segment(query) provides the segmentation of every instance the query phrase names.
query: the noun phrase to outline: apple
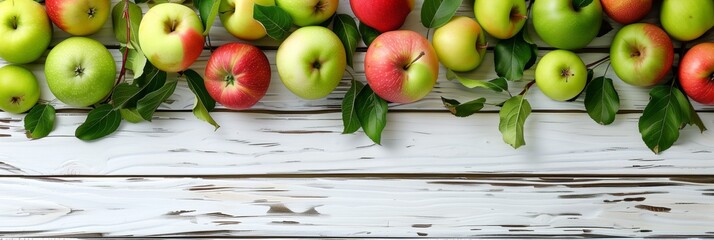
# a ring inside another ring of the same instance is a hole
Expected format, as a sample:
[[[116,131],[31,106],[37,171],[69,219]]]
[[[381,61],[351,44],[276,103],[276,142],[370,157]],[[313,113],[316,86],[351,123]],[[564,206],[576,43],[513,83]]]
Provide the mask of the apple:
[[[197,60],[203,49],[204,41],[202,24],[197,14],[190,7],[175,3],[163,3],[155,6],[146,13],[139,26],[139,43],[144,54],[151,63],[159,69],[168,72],[177,72],[185,70]]]
[[[679,81],[684,91],[694,100],[700,103],[710,105],[714,105],[714,42],[699,43],[693,47],[685,54],[683,59],[679,64]]]
[[[48,15],[52,22],[61,29],[66,32],[73,35],[80,36],[90,35],[99,31],[105,23],[109,17],[111,9],[111,0],[46,0],[45,3]]]
[[[673,45],[671,40],[664,31],[655,25],[647,23],[634,23],[626,26],[619,30],[612,42],[610,49],[611,65],[617,76],[625,82],[632,85],[639,86],[651,86],[660,83],[672,66],[674,55]]]
[[[50,44],[52,33],[51,25],[43,7],[38,3],[32,0],[16,0],[8,1],[0,2],[0,22],[4,23],[0,25],[0,57],[9,62],[21,64],[33,62],[39,58],[45,51]]]
[[[282,81],[287,88],[296,95],[305,99],[317,99],[325,97],[335,89],[341,80],[346,67],[346,52],[344,46],[336,35],[330,30],[324,27],[318,26],[309,26],[300,28],[287,37],[279,47],[276,56],[276,62],[278,73]]]
[[[527,16],[527,11],[525,3],[525,0],[476,0],[474,4],[474,14],[481,27],[492,36],[501,39],[509,39],[519,32],[525,23]]]
[[[408,30],[397,30],[384,33],[378,36],[369,46],[364,61],[366,78],[373,91],[382,98],[388,101],[398,103],[408,103],[418,101],[427,95],[432,89],[437,79],[439,71],[439,62],[434,49],[427,40],[421,34]]]
[[[121,43],[127,44],[127,22],[125,18],[123,13],[125,5],[125,1],[120,1],[112,8],[112,24],[115,38]],[[128,10],[131,28],[138,30],[142,17],[143,12],[141,8],[136,4],[130,1],[128,6]],[[136,36],[132,36],[131,35],[132,39],[137,39]]]
[[[267,34],[263,25],[253,18],[253,14],[254,4],[257,4],[265,6],[275,6],[275,0],[221,0],[219,11],[219,17],[226,30],[234,36],[243,40],[256,40],[262,38]]]
[[[572,99],[579,95],[586,86],[587,78],[587,70],[585,64],[577,55],[570,51],[566,50],[554,50],[543,56],[537,65],[535,73],[535,78],[538,88],[548,97],[557,101],[564,101]]]
[[[44,70],[47,82],[50,90],[59,100],[68,105],[78,107],[85,107],[96,103],[102,100],[110,93],[113,88],[116,75],[116,65],[113,57],[106,47],[99,42],[90,38],[80,37],[71,37],[61,42],[51,50],[47,57]]]
[[[40,89],[37,80],[31,71],[23,67],[14,65],[8,65],[0,68],[0,110],[12,113],[22,113],[27,111],[33,107],[38,102],[40,95]]]
[[[644,18],[648,14],[652,7],[652,0],[600,0],[603,9],[606,14],[615,21],[619,23],[624,25],[636,22]]]
[[[286,11],[292,18],[295,25],[304,26],[317,25],[325,21],[335,14],[338,6],[339,0],[275,0],[277,6]]]
[[[532,8],[532,20],[536,31],[542,40],[554,47],[564,49],[579,49],[588,45],[597,35],[600,29],[602,21],[602,9],[600,1],[593,1],[588,5],[578,9],[575,9],[572,4],[572,0],[548,0],[546,1],[534,1]]]
[[[660,21],[665,31],[674,38],[681,41],[690,41],[700,37],[714,26],[714,1],[710,0],[688,0],[684,1],[680,0],[663,0],[660,15]]]
[[[399,29],[404,23],[408,15],[412,10],[414,6],[414,0],[350,0],[350,5],[353,12],[359,21],[381,32],[385,32]]]
[[[469,71],[474,69],[481,64],[486,52],[486,45],[485,34],[477,22],[470,18],[462,16],[455,16],[445,25],[436,29],[433,36],[433,47],[440,61],[445,67],[455,71]]]
[[[271,74],[270,64],[267,57],[261,50],[254,46],[242,43],[228,43],[215,50],[208,61],[205,72],[205,85],[211,97],[221,104],[232,109],[246,109],[256,104],[266,93],[270,84]]]

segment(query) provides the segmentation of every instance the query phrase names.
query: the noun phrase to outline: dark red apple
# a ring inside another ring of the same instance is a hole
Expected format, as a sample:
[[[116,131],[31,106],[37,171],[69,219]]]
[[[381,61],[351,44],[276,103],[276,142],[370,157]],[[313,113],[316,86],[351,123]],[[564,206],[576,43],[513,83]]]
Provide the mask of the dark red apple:
[[[398,29],[402,26],[405,21],[407,16],[413,8],[414,4],[414,0],[350,0],[350,5],[356,17],[363,23],[381,32],[385,32]]]
[[[686,94],[694,100],[700,103],[710,105],[714,105],[714,42],[707,42],[705,43],[701,43],[695,46],[688,51],[680,63],[679,70],[679,81]]]
[[[205,85],[211,97],[224,106],[229,108],[238,110],[250,108],[258,102],[266,93],[270,84],[271,74],[270,64],[266,56],[261,50],[254,46],[242,43],[230,43],[222,46],[215,50],[208,61],[205,72]]]

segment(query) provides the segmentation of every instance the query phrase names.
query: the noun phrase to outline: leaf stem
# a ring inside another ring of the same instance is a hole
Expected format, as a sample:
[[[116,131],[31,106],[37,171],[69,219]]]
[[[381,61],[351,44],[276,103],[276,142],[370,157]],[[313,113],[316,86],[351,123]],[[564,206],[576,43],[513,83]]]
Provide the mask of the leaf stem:
[[[533,81],[530,81],[518,95],[522,95],[521,96],[526,94],[529,89],[535,84],[536,80],[531,80]]]
[[[602,58],[598,60],[587,65],[585,67],[589,69],[594,68],[598,66],[606,61],[608,61],[610,58],[609,54],[608,56]]]
[[[126,20],[126,30],[127,42],[126,40],[127,45],[124,52],[122,59],[122,65],[120,70],[120,74],[115,83],[115,87],[116,86],[125,78],[126,72],[126,63],[128,58],[129,48],[129,44],[131,44],[131,32],[130,27],[131,21],[129,13],[129,0],[124,0],[124,5],[123,16]]]

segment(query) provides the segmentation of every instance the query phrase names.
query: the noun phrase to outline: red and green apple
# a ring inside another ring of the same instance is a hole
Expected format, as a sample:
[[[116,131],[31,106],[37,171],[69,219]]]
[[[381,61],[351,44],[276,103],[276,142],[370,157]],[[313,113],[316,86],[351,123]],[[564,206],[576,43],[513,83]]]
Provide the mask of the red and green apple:
[[[185,70],[197,60],[203,49],[204,41],[202,24],[197,14],[190,8],[181,4],[171,3],[163,3],[152,7],[145,15],[140,23],[139,32],[139,43],[144,54],[151,63],[159,69],[168,72],[177,72]]]
[[[626,26],[619,30],[612,42],[610,50],[610,55],[612,67],[618,77],[628,84],[645,87],[659,84],[672,67],[674,53],[672,41],[664,31],[655,25],[647,23],[634,23]]]
[[[205,72],[205,85],[211,97],[221,104],[231,109],[247,109],[256,104],[266,93],[270,84],[271,74],[270,64],[266,56],[261,50],[254,46],[243,43],[228,43],[215,50],[208,61]]]

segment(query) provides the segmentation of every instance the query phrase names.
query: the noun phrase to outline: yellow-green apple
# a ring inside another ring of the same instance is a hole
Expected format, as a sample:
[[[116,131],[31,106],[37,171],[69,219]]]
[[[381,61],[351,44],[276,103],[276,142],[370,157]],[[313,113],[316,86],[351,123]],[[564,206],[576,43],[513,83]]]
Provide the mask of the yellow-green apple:
[[[384,33],[378,36],[369,46],[364,61],[366,78],[373,91],[382,98],[388,101],[398,103],[408,103],[418,101],[427,95],[432,89],[438,76],[439,64],[437,56],[433,47],[421,34],[408,30],[397,30]]]
[[[112,24],[115,38],[121,43],[127,44],[127,22],[124,16],[125,2],[120,0],[112,9]],[[142,9],[136,4],[130,1],[129,0],[128,10],[129,18],[132,29],[138,30],[142,17]],[[137,36],[132,36],[131,35],[132,39],[137,39]]]
[[[462,16],[455,16],[445,25],[436,29],[433,36],[433,46],[440,61],[445,67],[457,71],[469,71],[474,69],[480,65],[485,55],[486,45],[485,34],[477,22],[470,18]]]
[[[45,51],[49,45],[51,39],[52,33],[51,25],[43,7],[38,3],[32,0],[7,0],[0,3],[0,22],[4,23],[0,25],[0,57],[9,62],[21,64],[32,62],[38,59]]]
[[[660,83],[671,68],[673,62],[674,54],[672,41],[664,31],[655,25],[647,23],[634,23],[626,26],[619,30],[612,42],[610,50],[611,64],[613,69],[619,78],[629,84],[637,86],[651,86]]]
[[[679,64],[679,80],[682,87],[689,97],[700,103],[710,105],[714,105],[714,42],[707,42],[696,45],[689,50]]]
[[[350,5],[353,12],[358,19],[363,23],[381,32],[385,32],[398,29],[403,25],[408,15],[412,11],[414,4],[414,0],[350,0]]]
[[[113,57],[106,47],[97,41],[89,38],[81,37],[73,37],[65,40],[60,43],[51,50],[47,57],[44,71],[49,88],[54,95],[62,102],[71,106],[80,107],[88,106],[96,103],[104,99],[111,91],[113,87],[116,74],[116,65]]]
[[[600,0],[603,9],[606,14],[612,19],[619,23],[624,25],[636,22],[640,20],[646,16],[651,9],[652,5],[652,0]]]
[[[172,3],[163,3],[153,7],[146,13],[141,22],[139,29],[139,43],[144,54],[151,63],[159,69],[168,72],[178,72],[186,69],[195,62],[202,52],[204,43],[204,37],[202,36],[203,28],[202,24],[197,14],[190,8],[180,4]]]
[[[534,2],[532,8],[532,20],[536,31],[542,40],[554,47],[564,49],[578,49],[587,46],[597,35],[600,29],[602,21],[602,9],[600,1],[593,1],[588,5],[577,9],[572,5],[573,0],[544,0]]]
[[[710,0],[663,0],[660,15],[660,21],[665,31],[674,38],[681,41],[690,41],[700,37],[714,26],[714,1]]]
[[[300,28],[287,37],[279,47],[276,56],[276,62],[278,73],[282,81],[287,88],[296,95],[305,99],[317,99],[325,97],[335,89],[341,80],[346,67],[346,52],[344,46],[336,35],[330,30],[324,27],[318,26],[310,26]]]
[[[22,113],[32,108],[37,102],[40,96],[40,90],[37,80],[31,71],[23,67],[14,65],[8,65],[0,68],[0,110],[12,113]]]
[[[270,84],[271,74],[270,64],[266,56],[261,50],[254,46],[242,43],[228,43],[215,50],[208,61],[205,72],[205,85],[211,97],[224,106],[233,109],[245,109],[249,108],[258,102],[266,93]]]
[[[109,18],[111,9],[111,0],[46,0],[45,2],[47,13],[54,24],[67,33],[78,36],[83,36],[92,34],[98,32]]]
[[[277,6],[286,11],[292,18],[295,25],[302,26],[317,25],[325,21],[335,14],[338,6],[339,0],[275,0]]]
[[[535,75],[536,84],[543,93],[550,98],[557,101],[565,101],[574,98],[580,94],[585,87],[587,79],[587,70],[585,65],[581,59],[577,55],[570,51],[566,50],[554,50],[543,56],[537,65]]]
[[[267,34],[263,25],[253,18],[253,14],[254,4],[265,6],[275,6],[275,0],[221,0],[219,11],[219,17],[226,30],[234,36],[244,40],[256,40],[262,38]]]
[[[481,27],[492,36],[501,39],[507,39],[512,37],[520,31],[526,21],[527,15],[525,0],[476,0],[474,4],[474,14]]]

